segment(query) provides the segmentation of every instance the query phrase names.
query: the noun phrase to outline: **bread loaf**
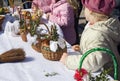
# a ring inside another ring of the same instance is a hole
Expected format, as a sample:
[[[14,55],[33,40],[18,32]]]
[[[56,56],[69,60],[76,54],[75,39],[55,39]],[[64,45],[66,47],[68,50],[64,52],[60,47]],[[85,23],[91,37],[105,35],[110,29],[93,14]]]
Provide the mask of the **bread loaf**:
[[[0,62],[16,62],[21,61],[25,59],[25,53],[23,49],[19,48],[17,49],[12,49],[1,54],[0,57]]]

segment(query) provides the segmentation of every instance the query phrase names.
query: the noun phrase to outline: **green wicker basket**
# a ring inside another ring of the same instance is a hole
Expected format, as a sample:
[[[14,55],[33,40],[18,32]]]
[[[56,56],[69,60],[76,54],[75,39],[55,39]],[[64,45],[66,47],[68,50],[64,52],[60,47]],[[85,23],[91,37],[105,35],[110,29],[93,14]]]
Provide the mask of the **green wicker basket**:
[[[114,80],[118,81],[118,65],[117,60],[113,52],[110,50],[106,48],[95,48],[91,49],[84,53],[80,60],[80,61],[79,65],[80,63],[78,70],[79,72],[82,66],[82,64],[84,60],[89,54],[93,52],[100,51],[106,52],[106,54],[109,54],[112,58],[114,66]]]

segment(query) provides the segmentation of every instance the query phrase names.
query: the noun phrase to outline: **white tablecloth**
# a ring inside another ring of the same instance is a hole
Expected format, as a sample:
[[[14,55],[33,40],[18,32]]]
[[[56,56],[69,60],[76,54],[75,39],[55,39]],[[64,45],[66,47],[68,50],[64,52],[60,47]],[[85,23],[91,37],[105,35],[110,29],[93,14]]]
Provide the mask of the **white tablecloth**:
[[[23,42],[21,38],[19,37],[21,36],[17,37],[8,36],[5,34],[1,34],[0,37],[0,54],[2,54],[4,52],[13,48],[23,48],[26,53],[26,58],[25,60],[21,62],[11,63],[0,63],[0,81],[74,81],[73,74],[74,76],[74,71],[69,70],[62,64],[58,61],[50,61],[44,58],[42,54],[37,52],[31,48],[31,45],[29,43]],[[58,73],[58,75],[46,77],[45,75],[48,73],[54,73],[52,72]]]
[[[26,54],[26,58],[25,60],[21,62],[11,63],[0,63],[0,81],[74,81],[73,74],[74,76],[74,71],[68,70],[63,64],[58,61],[52,61],[45,59],[41,53],[39,53],[32,49],[31,44],[28,42],[23,42],[20,36],[13,36],[11,33],[13,32],[11,31],[12,25],[11,28],[9,28],[10,31],[3,30],[7,32],[3,33],[0,32],[0,54],[1,54],[13,48],[23,48]],[[58,30],[58,34],[62,37],[63,37],[63,34],[61,30],[57,24],[56,25]],[[58,75],[46,77],[45,75],[48,73],[50,74],[55,72]],[[43,21],[47,24],[46,25],[50,27],[53,23],[45,21]],[[70,47],[69,43],[68,45],[67,43],[68,47]],[[72,51],[70,48],[68,51]],[[43,27],[44,26],[40,25],[41,26]],[[2,29],[7,29],[5,28],[4,28]]]
[[[26,54],[26,58],[25,60],[21,62],[11,63],[0,63],[0,81],[74,81],[73,74],[74,76],[74,71],[71,71],[66,68],[63,64],[58,61],[50,61],[44,58],[42,54],[37,52],[36,51],[32,49],[31,45],[28,41],[27,43],[22,41],[21,37],[19,36],[13,37],[11,33],[14,32],[10,30],[13,28],[9,28],[10,31],[6,31],[5,33],[1,33],[0,31],[0,54],[1,54],[13,48],[23,48]],[[48,72],[50,74],[54,72],[59,74],[55,75],[57,76],[51,76],[47,77],[45,76]],[[61,30],[57,24],[56,25],[58,30],[58,34],[63,37],[63,34]],[[52,23],[48,21],[43,21],[47,24],[46,25],[50,27],[53,23]],[[10,27],[12,27],[11,25]],[[5,29],[4,27],[3,29]],[[6,29],[8,29],[7,27]]]
[[[76,71],[69,70],[61,63],[58,61],[52,61],[45,59],[41,53],[37,52],[36,51],[32,49],[31,45],[29,43],[23,42],[20,36],[16,37],[8,36],[5,34],[0,34],[0,54],[4,53],[4,52],[13,48],[23,48],[26,54],[26,56],[25,60],[21,62],[9,63],[0,63],[0,81],[75,81],[73,77],[75,72]],[[50,76],[46,77],[45,75],[48,73],[50,74],[54,72],[58,74],[54,76]],[[68,51],[69,53],[73,53],[74,51],[70,48],[68,46]],[[93,75],[99,74],[97,73],[93,73]],[[113,79],[109,80],[111,81]]]

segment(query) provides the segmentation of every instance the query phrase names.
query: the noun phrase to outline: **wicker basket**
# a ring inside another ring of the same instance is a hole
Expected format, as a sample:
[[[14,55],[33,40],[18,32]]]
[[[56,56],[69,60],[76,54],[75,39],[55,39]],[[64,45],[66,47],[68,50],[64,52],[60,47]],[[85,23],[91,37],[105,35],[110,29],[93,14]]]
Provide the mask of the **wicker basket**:
[[[85,58],[91,53],[97,51],[101,51],[105,52],[105,53],[110,55],[112,58],[114,65],[114,81],[118,81],[118,65],[117,60],[114,53],[110,50],[105,48],[94,48],[90,50],[89,50],[85,53],[83,55],[81,59],[80,60],[80,64],[78,70],[79,72],[82,66],[82,64]]]
[[[36,44],[32,44],[32,48],[38,52],[41,52],[41,42],[43,42],[39,39],[41,38],[37,38],[37,42],[38,41]]]
[[[41,51],[44,57],[49,60],[56,61],[60,60],[60,59],[63,54],[63,52],[67,52],[67,47],[66,47],[63,49],[58,46],[58,50],[57,48],[56,52],[51,51],[50,48],[50,41],[52,36],[51,33],[53,31],[52,28],[53,27],[55,26],[51,26],[51,32],[49,29],[45,24],[46,29],[47,27],[48,33],[48,34],[44,35],[48,37],[47,38],[43,38],[41,44]],[[66,44],[65,41],[64,43]]]
[[[0,16],[0,32],[2,29],[2,24],[4,20],[5,16],[1,15]]]
[[[20,34],[23,41],[27,42],[27,34],[29,30],[29,26],[30,27],[27,23],[26,21],[28,18],[30,22],[31,15],[29,11],[25,11],[25,12],[21,14],[22,18],[20,22]]]
[[[26,42],[27,42],[27,31],[23,30],[25,29],[20,29],[20,35],[23,41]]]
[[[55,52],[51,51],[49,45],[49,41],[51,40],[44,40],[41,44],[41,51],[44,57],[49,60],[56,61],[60,60],[60,59],[64,52],[67,52],[67,48],[66,47],[63,49],[61,49],[58,45],[58,50]]]
[[[30,11],[22,11],[20,10],[20,31],[22,31],[22,32],[20,32],[21,34],[20,34],[23,40],[23,41],[27,42],[27,38],[26,35],[27,35],[27,33],[30,33],[31,36],[34,36],[34,34],[36,34],[36,29],[38,25],[40,24],[40,18],[42,17],[42,12],[39,9],[38,12],[35,13],[35,14],[32,14]],[[32,3],[32,1],[27,1],[19,5],[22,6],[24,4],[28,2],[31,2]],[[36,47],[33,44],[32,47],[36,49]],[[39,43],[37,45],[37,48],[39,45],[38,45]],[[33,19],[33,17],[36,17]],[[39,12],[39,13],[38,12]]]

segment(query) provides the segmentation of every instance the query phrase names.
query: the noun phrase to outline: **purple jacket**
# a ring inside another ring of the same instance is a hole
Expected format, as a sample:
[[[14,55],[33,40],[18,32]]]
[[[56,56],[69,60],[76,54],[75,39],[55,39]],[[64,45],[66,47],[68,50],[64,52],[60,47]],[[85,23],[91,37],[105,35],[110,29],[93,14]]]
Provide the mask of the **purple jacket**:
[[[76,40],[76,35],[74,27],[74,11],[72,7],[70,5],[66,0],[61,0],[56,3],[52,5],[51,6],[51,13],[49,17],[49,20],[52,22],[57,23],[60,27],[61,25],[61,28],[63,31],[64,36],[67,42],[71,44],[74,44]]]
[[[39,6],[37,7],[42,10],[42,11],[46,13],[49,12],[50,12],[50,5],[55,3],[55,0],[33,0],[33,2],[32,6],[37,5],[35,6]]]

